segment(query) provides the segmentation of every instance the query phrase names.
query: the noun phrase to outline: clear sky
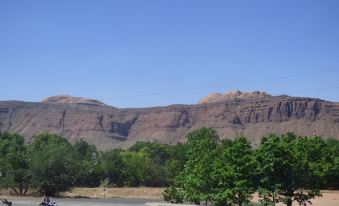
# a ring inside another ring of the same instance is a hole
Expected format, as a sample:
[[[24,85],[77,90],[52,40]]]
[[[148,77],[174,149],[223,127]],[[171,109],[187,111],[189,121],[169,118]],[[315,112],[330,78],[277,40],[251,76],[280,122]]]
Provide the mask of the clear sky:
[[[275,95],[283,94],[316,97],[333,101],[339,101],[339,0],[235,0],[231,1],[165,0],[120,0],[57,0],[53,1],[39,0],[22,1],[12,0],[0,0],[0,100],[12,100],[39,101],[48,96],[66,94],[97,99],[113,106],[122,107],[141,107],[167,105],[180,103],[189,104],[195,103],[202,97],[212,92],[221,92],[238,89],[245,91],[265,91]]]

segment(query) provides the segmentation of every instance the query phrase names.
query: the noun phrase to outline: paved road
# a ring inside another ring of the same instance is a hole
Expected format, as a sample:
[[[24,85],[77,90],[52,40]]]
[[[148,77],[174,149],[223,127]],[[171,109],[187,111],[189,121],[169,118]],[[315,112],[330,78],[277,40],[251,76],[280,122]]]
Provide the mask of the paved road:
[[[58,206],[144,206],[146,202],[153,202],[155,201],[158,202],[162,200],[156,200],[134,199],[124,199],[120,198],[106,199],[71,199],[55,198],[50,200],[54,201],[55,200],[58,204]],[[21,199],[11,199],[12,203],[13,201],[13,206],[37,206],[37,205],[41,200],[42,199],[32,198],[23,199],[19,198]]]

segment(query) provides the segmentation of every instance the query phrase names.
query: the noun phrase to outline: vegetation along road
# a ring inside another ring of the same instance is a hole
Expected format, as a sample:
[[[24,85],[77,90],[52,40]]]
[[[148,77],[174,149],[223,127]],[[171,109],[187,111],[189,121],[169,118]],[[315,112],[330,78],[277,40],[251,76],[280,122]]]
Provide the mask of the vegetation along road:
[[[114,206],[144,206],[146,202],[154,201],[155,200],[137,199],[126,199],[122,198],[102,199],[91,199],[81,198],[77,199],[59,198],[53,198],[52,201],[55,200],[58,204],[58,206],[109,206],[107,205]],[[13,205],[14,206],[30,206],[34,205],[37,206],[38,204],[41,200],[41,198],[19,198],[15,199],[12,199]]]

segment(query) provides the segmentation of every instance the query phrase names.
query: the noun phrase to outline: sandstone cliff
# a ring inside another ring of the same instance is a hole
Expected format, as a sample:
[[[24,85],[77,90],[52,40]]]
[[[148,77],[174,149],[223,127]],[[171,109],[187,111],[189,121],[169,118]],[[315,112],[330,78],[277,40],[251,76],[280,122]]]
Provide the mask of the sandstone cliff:
[[[201,127],[214,127],[222,138],[233,138],[238,135],[242,134],[250,138],[254,145],[258,143],[260,137],[271,132],[281,133],[292,132],[301,135],[320,135],[324,137],[333,137],[339,139],[339,103],[325,101],[319,99],[282,96],[272,96],[265,93],[248,94],[242,95],[237,92],[236,96],[218,99],[218,101],[205,100],[196,105],[175,105],[164,107],[158,107],[138,109],[117,109],[95,100],[79,99],[73,97],[48,99],[42,102],[0,101],[0,130],[21,133],[30,141],[34,134],[45,132],[56,133],[63,135],[73,141],[82,138],[88,142],[96,145],[103,150],[114,147],[127,147],[139,140],[158,140],[165,143],[174,143],[178,141],[185,141],[185,134]]]

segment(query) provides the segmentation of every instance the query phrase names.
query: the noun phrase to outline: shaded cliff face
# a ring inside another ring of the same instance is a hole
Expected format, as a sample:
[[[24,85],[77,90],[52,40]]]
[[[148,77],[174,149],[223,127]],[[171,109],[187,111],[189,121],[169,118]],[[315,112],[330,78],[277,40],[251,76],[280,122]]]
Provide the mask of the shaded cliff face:
[[[248,98],[233,98],[210,103],[203,103],[195,105],[177,105],[140,109],[118,109],[101,103],[95,104],[86,104],[74,102],[49,102],[33,103],[13,101],[0,101],[0,131],[21,132],[30,142],[32,135],[45,132],[61,134],[72,141],[81,138],[90,143],[96,145],[101,149],[108,149],[114,147],[127,147],[135,143],[135,141],[158,140],[165,143],[174,143],[180,141],[185,141],[185,137],[189,132],[202,127],[214,127],[222,138],[233,138],[241,134],[251,139],[254,145],[258,143],[261,137],[271,132],[281,133],[294,132],[299,135],[320,135],[324,137],[333,137],[339,139],[339,103],[329,102],[317,99],[282,96],[259,95]]]

